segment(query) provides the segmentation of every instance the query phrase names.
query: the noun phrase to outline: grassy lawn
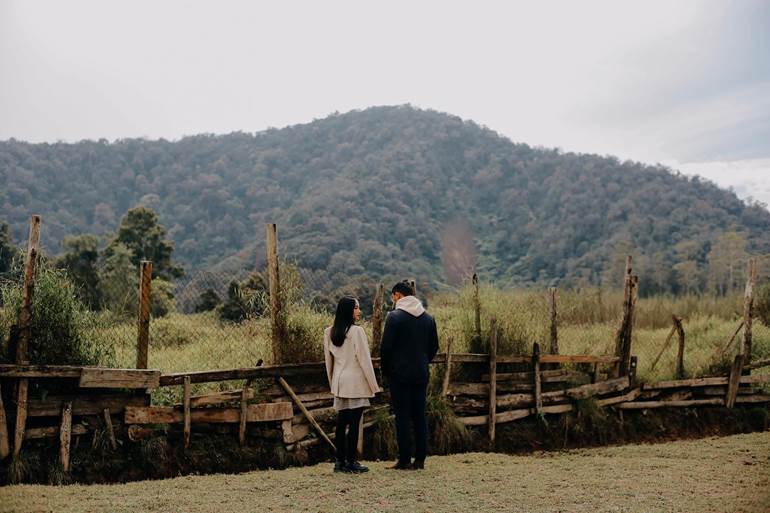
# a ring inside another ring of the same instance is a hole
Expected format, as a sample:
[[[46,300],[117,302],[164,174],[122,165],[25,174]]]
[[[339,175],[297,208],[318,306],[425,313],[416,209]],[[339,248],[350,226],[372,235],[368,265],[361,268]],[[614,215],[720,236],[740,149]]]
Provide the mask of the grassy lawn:
[[[56,487],[29,485],[0,488],[0,511],[5,512],[192,512],[224,511],[231,513],[259,511],[284,512],[358,512],[381,511],[430,512],[504,511],[527,512],[626,512],[630,513],[681,512],[757,513],[770,511],[770,432],[648,445],[638,445],[519,456],[476,453],[429,458],[425,472],[387,471],[383,462],[373,462],[370,474],[356,476],[332,474],[330,464],[276,471],[253,472],[237,475],[190,476],[166,480],[110,485]]]

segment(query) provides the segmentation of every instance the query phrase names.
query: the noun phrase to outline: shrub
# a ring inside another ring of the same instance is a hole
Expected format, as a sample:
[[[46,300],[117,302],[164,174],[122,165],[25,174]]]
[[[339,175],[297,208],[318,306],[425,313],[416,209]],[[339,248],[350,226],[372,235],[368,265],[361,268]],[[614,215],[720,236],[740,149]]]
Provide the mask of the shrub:
[[[211,288],[208,288],[207,290],[200,294],[198,301],[194,308],[194,313],[199,313],[213,310],[220,305],[222,301],[218,294]]]
[[[437,395],[429,395],[426,406],[426,413],[428,421],[432,451],[436,454],[449,454],[453,452],[463,450],[470,442],[470,434],[466,426],[459,421],[456,416],[450,405],[444,397]]]
[[[54,364],[91,365],[109,363],[113,358],[110,346],[99,344],[84,336],[88,329],[92,328],[97,319],[79,300],[75,286],[69,280],[65,272],[41,264],[37,273],[33,300],[31,334],[28,349],[29,360],[33,364]],[[10,339],[9,335],[12,329],[17,323],[22,304],[22,284],[17,284],[3,285],[1,291],[6,307],[0,311],[0,332],[4,341]],[[6,346],[4,352],[7,360],[13,359],[13,355],[8,354],[10,348]]]
[[[321,313],[306,305],[294,305],[287,317],[286,332],[286,341],[282,350],[282,363],[295,363],[323,360],[323,330],[332,323],[328,315]]]

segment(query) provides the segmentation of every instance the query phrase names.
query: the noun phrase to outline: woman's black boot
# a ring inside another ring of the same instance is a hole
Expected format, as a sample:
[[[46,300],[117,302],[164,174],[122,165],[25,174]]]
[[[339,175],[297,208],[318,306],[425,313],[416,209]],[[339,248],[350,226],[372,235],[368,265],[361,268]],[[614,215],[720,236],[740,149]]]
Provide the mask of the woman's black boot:
[[[369,468],[360,464],[358,461],[352,460],[354,461],[347,463],[347,468],[349,472],[360,473],[364,473],[369,471]]]

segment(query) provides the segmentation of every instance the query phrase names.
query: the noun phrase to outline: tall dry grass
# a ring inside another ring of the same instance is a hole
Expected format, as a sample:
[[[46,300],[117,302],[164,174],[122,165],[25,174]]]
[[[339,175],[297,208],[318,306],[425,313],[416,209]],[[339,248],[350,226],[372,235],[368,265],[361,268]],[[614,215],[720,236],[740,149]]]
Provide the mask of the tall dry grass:
[[[685,371],[692,376],[705,375],[723,367],[733,354],[718,358],[718,351],[731,337],[741,320],[742,298],[738,297],[690,296],[677,297],[662,296],[639,299],[631,352],[638,356],[638,374],[643,379],[666,379],[675,376],[676,336],[653,371],[650,366],[663,345],[670,330],[672,313],[683,317],[686,334]],[[151,367],[170,372],[252,366],[260,359],[266,364],[272,362],[269,319],[256,317],[237,324],[220,321],[214,312],[187,315],[174,313],[151,322],[149,362]],[[459,352],[485,350],[491,317],[496,317],[500,328],[499,354],[529,355],[535,341],[547,352],[550,330],[545,291],[531,289],[503,290],[483,285],[480,290],[482,331],[481,348],[470,347],[474,332],[472,289],[468,287],[457,292],[437,294],[430,298],[429,311],[436,319],[443,351],[449,338],[453,339],[452,351]],[[584,289],[559,292],[557,308],[560,354],[612,354],[622,309],[622,293]],[[331,324],[332,316],[300,302],[289,307],[288,328],[293,361],[320,361],[322,357],[322,334],[325,327]],[[135,364],[136,326],[134,322],[111,322],[106,318],[88,335],[112,348],[118,366],[131,367]],[[770,329],[757,320],[754,324],[754,358],[770,357]],[[361,323],[371,333],[369,319]]]

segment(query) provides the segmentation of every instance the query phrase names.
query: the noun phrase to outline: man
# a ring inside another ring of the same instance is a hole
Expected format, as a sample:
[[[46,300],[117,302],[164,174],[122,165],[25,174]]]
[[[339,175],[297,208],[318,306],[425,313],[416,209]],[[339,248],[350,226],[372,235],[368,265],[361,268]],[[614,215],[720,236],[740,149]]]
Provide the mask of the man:
[[[382,372],[388,383],[391,399],[396,421],[396,429],[399,457],[392,469],[424,469],[427,447],[427,421],[425,412],[427,388],[429,377],[429,363],[438,352],[438,339],[435,321],[425,310],[422,304],[414,295],[414,290],[408,282],[399,282],[392,288],[391,295],[396,309],[387,316],[380,351]],[[411,431],[413,427],[415,446],[414,462],[411,461]]]

